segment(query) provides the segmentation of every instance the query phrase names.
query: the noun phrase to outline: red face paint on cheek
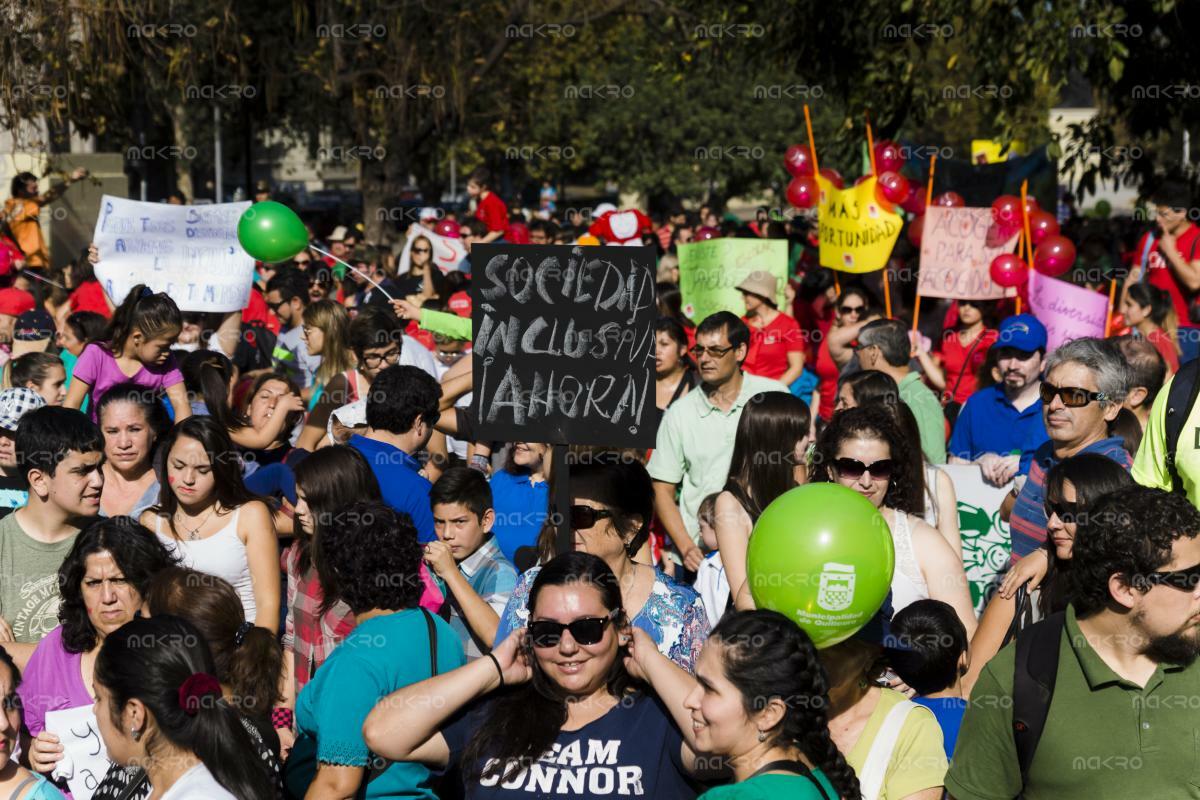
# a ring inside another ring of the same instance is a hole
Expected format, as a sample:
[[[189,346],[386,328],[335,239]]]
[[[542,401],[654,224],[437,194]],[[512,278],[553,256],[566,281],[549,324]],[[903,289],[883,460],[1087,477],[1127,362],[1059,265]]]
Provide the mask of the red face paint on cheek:
[[[173,485],[175,482],[175,477],[173,476],[168,476],[167,480],[169,485]]]

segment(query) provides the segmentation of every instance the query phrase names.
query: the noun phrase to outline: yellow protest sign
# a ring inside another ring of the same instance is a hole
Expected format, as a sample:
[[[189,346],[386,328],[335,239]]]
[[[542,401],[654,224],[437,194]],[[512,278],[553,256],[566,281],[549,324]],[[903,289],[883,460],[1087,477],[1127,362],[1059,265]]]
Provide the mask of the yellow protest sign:
[[[881,269],[885,266],[902,227],[902,218],[889,208],[884,208],[876,198],[876,178],[872,177],[849,189],[839,190],[823,176],[817,176],[820,193],[818,209],[819,220],[820,264],[831,269],[852,273],[865,273]]]

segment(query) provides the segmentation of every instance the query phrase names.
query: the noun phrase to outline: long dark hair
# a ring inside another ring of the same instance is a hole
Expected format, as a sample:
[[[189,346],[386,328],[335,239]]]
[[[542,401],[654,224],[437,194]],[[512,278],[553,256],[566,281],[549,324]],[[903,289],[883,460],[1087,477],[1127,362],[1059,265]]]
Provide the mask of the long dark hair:
[[[1107,457],[1096,453],[1082,453],[1063,460],[1050,469],[1046,476],[1045,497],[1047,504],[1063,502],[1063,483],[1069,480],[1076,492],[1076,505],[1082,518],[1077,520],[1076,537],[1080,535],[1089,510],[1101,497],[1134,484],[1129,471]],[[1063,610],[1069,602],[1068,583],[1072,560],[1058,559],[1052,538],[1048,537],[1043,546],[1047,554],[1048,568],[1039,597],[1039,607],[1044,615]]]
[[[357,501],[378,501],[382,499],[380,486],[366,458],[356,449],[345,445],[333,445],[318,450],[299,462],[294,469],[296,487],[304,493],[313,527],[311,536],[298,531],[295,541],[299,556],[299,573],[305,574],[311,564],[312,545],[324,527],[332,523],[337,511]]]
[[[101,337],[112,355],[120,357],[128,338],[136,331],[141,332],[145,338],[153,338],[172,331],[181,332],[183,322],[182,313],[173,299],[165,293],[154,293],[144,284],[136,284],[115,311]]]
[[[884,506],[911,514],[922,515],[924,511],[923,482],[920,471],[914,470],[913,459],[904,456],[908,443],[887,409],[875,406],[847,409],[836,413],[818,439],[811,480],[815,482],[837,482],[834,465],[839,447],[843,441],[861,437],[879,439],[888,445],[893,463],[893,470],[883,502]]]
[[[235,374],[232,362],[225,355],[209,350],[197,350],[190,353],[183,359],[180,369],[183,376],[186,389],[190,394],[203,400],[208,414],[224,427],[231,430],[245,427],[246,421],[234,412],[229,403],[229,390]]]
[[[673,319],[685,329],[692,329],[696,328],[696,323],[686,316],[682,309],[683,304],[681,291],[677,285],[672,283],[658,282],[656,286],[656,296],[657,308],[659,316],[667,317]]]
[[[89,618],[82,592],[82,583],[86,570],[86,561],[89,556],[103,552],[110,554],[128,584],[143,597],[153,575],[177,563],[176,559],[152,532],[127,515],[98,519],[78,533],[69,553],[60,566],[58,576],[61,598],[58,615],[62,628],[63,648],[70,653],[83,653],[93,649],[99,635]]]
[[[500,777],[505,779],[542,756],[556,740],[568,716],[568,696],[542,669],[530,649],[528,653],[533,675],[530,681],[502,692],[486,707],[485,718],[466,747],[463,758],[471,779]],[[619,584],[614,574],[604,561],[591,554],[574,551],[557,556],[543,567],[534,580],[528,599],[528,608],[532,618],[541,591],[548,586],[590,586],[598,591],[604,609],[615,613],[611,627],[614,632],[627,624]],[[622,653],[617,651],[605,679],[608,692],[616,698],[624,697],[632,680],[625,669]]]
[[[649,536],[654,510],[654,491],[652,481],[644,465],[639,462],[625,459],[601,460],[598,455],[595,460],[571,468],[568,475],[572,500],[585,499],[600,503],[611,512],[612,525],[624,543],[628,558],[633,558]]]
[[[214,661],[202,633],[185,620],[169,615],[134,619],[106,637],[95,664],[95,680],[110,693],[110,721],[120,729],[123,710],[131,699],[140,700],[154,717],[154,730],[144,744],[149,754],[159,748],[159,736],[176,748],[196,755],[220,785],[240,800],[260,800],[274,795],[274,787],[257,759],[246,757],[256,750],[235,709],[226,700],[207,697],[193,707],[194,713],[185,710],[180,701],[181,687],[198,673],[216,677]]]
[[[811,412],[803,401],[787,392],[764,392],[755,395],[747,402],[738,423],[728,477],[724,490],[732,493],[753,520],[757,519],[768,504],[796,485],[793,470],[797,463],[794,454],[795,444],[809,434],[811,423]]]
[[[859,798],[859,781],[830,736],[828,725],[829,702],[827,681],[812,641],[794,622],[777,612],[768,610],[728,612],[711,632],[710,641],[720,643],[724,675],[742,694],[744,709],[749,716],[758,713],[773,699],[780,699],[788,709],[779,724],[768,733],[774,745],[796,747],[824,773],[841,798]]]
[[[841,382],[841,386],[848,386],[858,406],[866,406],[878,403],[893,405],[900,402],[898,386],[895,380],[889,374],[876,370],[862,370],[845,377]]]
[[[190,417],[176,424],[165,438],[158,452],[157,469],[160,485],[159,501],[153,510],[167,518],[173,534],[178,538],[174,525],[174,515],[179,506],[178,499],[167,480],[169,454],[175,443],[182,437],[190,438],[199,442],[209,456],[214,483],[215,500],[226,510],[231,510],[258,498],[245,487],[242,478],[242,467],[234,445],[227,430],[211,417],[200,415]]]
[[[240,398],[237,402],[237,406],[234,416],[236,420],[240,421],[240,426],[247,426],[251,425],[249,406],[257,394],[266,383],[276,381],[283,383],[287,386],[289,393],[300,396],[300,390],[289,377],[279,372],[269,372],[258,375],[244,392],[239,391],[245,387],[245,381],[238,385]],[[288,412],[275,444],[286,444],[289,440],[292,432],[304,416],[304,410],[294,410]]]
[[[168,614],[180,617],[196,627],[204,637],[213,656],[218,680],[229,687],[232,695],[231,701],[244,715],[267,719],[279,696],[278,683],[283,657],[282,646],[270,630],[247,624],[242,603],[233,586],[220,577],[181,567],[171,567],[160,571],[150,582],[144,597],[153,616]]]

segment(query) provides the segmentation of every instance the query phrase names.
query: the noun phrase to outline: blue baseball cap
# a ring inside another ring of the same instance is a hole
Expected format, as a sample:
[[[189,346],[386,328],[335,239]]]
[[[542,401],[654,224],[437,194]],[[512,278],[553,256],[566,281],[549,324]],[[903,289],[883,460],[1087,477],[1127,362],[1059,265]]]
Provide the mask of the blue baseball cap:
[[[999,348],[1011,348],[1030,353],[1039,350],[1045,350],[1047,343],[1047,332],[1045,328],[1036,317],[1030,314],[1021,314],[1005,318],[998,328],[998,336],[993,346]]]

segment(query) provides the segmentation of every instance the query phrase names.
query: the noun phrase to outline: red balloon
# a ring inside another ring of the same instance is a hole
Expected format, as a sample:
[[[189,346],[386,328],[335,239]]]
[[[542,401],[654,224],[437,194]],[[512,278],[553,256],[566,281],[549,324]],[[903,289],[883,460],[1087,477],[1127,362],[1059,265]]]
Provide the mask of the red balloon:
[[[441,236],[451,238],[460,238],[460,226],[456,221],[448,219],[442,219],[435,225],[434,232]]]
[[[1076,256],[1075,248],[1072,242],[1063,235],[1047,235],[1034,251],[1034,265],[1037,270],[1047,276],[1056,277],[1066,272],[1074,263]]]
[[[908,198],[901,203],[904,210],[915,215],[919,215],[924,214],[926,207],[926,192],[922,187],[915,190],[910,191]]]
[[[1020,199],[1015,196],[1006,194],[998,197],[991,205],[993,221],[1003,230],[1016,230],[1021,226],[1022,222],[1020,208]]]
[[[1036,212],[1040,210],[1040,206],[1035,197],[1031,195],[1026,195],[1025,207],[1026,215],[1031,216]]]
[[[798,209],[808,209],[813,207],[817,204],[819,197],[819,187],[815,178],[809,175],[795,177],[789,184],[786,191],[787,200],[792,206]]]
[[[911,189],[908,181],[903,175],[893,171],[887,171],[879,175],[877,186],[877,194],[881,200],[891,203],[902,203],[908,199]]]
[[[898,172],[905,163],[906,159],[903,155],[900,147],[896,142],[889,140],[881,140],[875,144],[874,151],[876,168],[879,173],[892,172]]]
[[[1040,209],[1030,214],[1030,222],[1031,238],[1034,245],[1038,245],[1048,237],[1059,233],[1060,227],[1054,215]]]
[[[710,226],[703,226],[697,230],[693,238],[693,241],[700,242],[716,238],[720,238],[720,234],[719,230]]]
[[[824,177],[832,183],[837,189],[844,189],[845,185],[843,177],[836,169],[826,167],[819,170],[820,175]]]
[[[812,152],[807,145],[795,144],[788,148],[785,154],[785,166],[788,172],[794,177],[803,176],[810,176],[814,173],[813,166]]]
[[[909,222],[907,230],[907,237],[914,246],[919,248],[922,240],[925,217],[923,214],[916,217]]]
[[[961,207],[965,206],[965,202],[961,196],[957,193],[952,191],[948,191],[934,197],[934,205],[945,207]]]
[[[1005,288],[1010,288],[1019,286],[1026,282],[1028,275],[1028,268],[1024,261],[1012,253],[1005,253],[997,256],[992,260],[989,271],[991,279],[995,284]]]

